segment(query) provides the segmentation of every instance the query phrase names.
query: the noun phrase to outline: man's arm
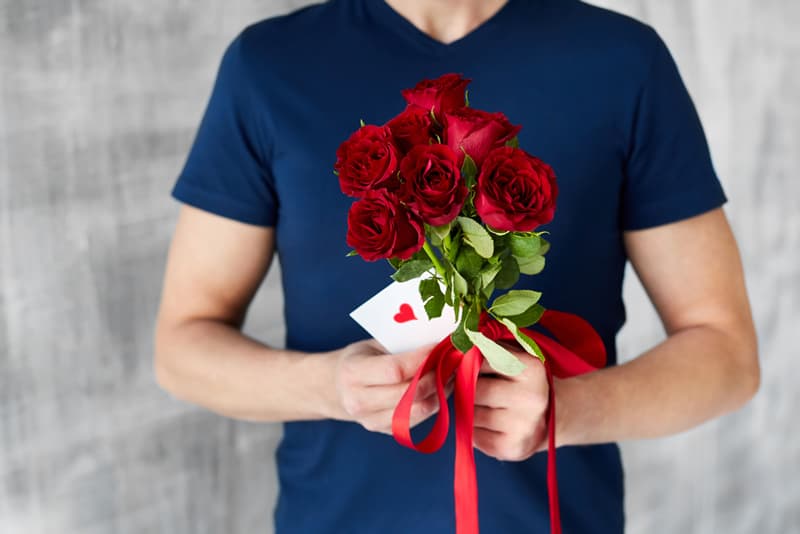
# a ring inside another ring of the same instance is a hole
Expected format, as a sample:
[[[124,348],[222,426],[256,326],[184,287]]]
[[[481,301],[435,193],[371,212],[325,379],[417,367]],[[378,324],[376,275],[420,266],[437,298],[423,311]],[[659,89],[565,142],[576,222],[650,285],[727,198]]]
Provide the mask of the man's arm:
[[[179,398],[202,405],[218,413],[244,419],[318,418],[332,415],[323,412],[333,403],[327,387],[329,370],[319,363],[320,356],[303,355],[269,348],[240,332],[247,308],[269,267],[274,252],[274,230],[229,220],[189,207],[182,207],[169,253],[155,335],[155,370],[159,384]]]
[[[759,385],[759,370],[756,339],[737,248],[723,211],[718,209],[699,216],[655,228],[627,233],[624,238],[630,259],[660,315],[668,336],[666,340],[632,361],[584,375],[555,382],[557,431],[558,445],[577,445],[656,437],[680,432],[738,407],[754,395]],[[474,445],[486,454],[504,460],[522,460],[547,447],[544,417],[548,401],[548,389],[544,367],[526,353],[517,351],[518,355],[528,366],[518,377],[493,376],[488,365],[483,368],[488,375],[479,378],[476,393]]]
[[[425,350],[389,356],[372,340],[366,340],[330,353],[310,354],[271,348],[242,334],[240,330],[248,307],[272,260],[274,249],[274,229],[236,222],[189,206],[183,205],[169,253],[155,335],[155,370],[159,384],[177,397],[233,418],[263,421],[278,421],[332,418],[357,422],[371,430],[389,431],[391,412],[425,354]],[[412,413],[415,423],[431,415],[437,407],[432,378],[421,382],[422,391]]]
[[[722,208],[686,220],[645,230],[627,232],[624,237],[629,258],[664,324],[667,339],[630,362],[586,375],[556,382],[558,434],[560,444],[585,444],[657,437],[680,432],[739,407],[757,393],[760,379],[756,337],[737,246]]]

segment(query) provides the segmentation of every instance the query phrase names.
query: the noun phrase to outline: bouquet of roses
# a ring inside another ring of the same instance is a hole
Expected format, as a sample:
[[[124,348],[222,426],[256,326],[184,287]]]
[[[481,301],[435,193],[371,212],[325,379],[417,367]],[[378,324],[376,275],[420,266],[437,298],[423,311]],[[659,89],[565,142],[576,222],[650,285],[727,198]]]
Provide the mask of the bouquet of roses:
[[[338,149],[335,170],[344,194],[357,198],[349,210],[347,241],[357,255],[368,261],[387,259],[395,269],[392,277],[397,283],[419,278],[419,292],[429,319],[440,317],[445,306],[452,307],[456,328],[430,352],[395,409],[392,430],[397,442],[421,452],[434,452],[445,443],[449,418],[444,388],[451,376],[455,376],[454,401],[457,410],[454,477],[456,528],[458,534],[478,534],[477,487],[472,439],[475,388],[484,357],[499,374],[514,375],[523,371],[523,363],[500,343],[514,343],[543,362],[550,390],[546,419],[548,430],[548,484],[552,534],[560,534],[555,454],[555,401],[552,377],[564,378],[595,370],[605,364],[605,346],[589,323],[574,314],[544,309],[539,303],[540,291],[511,289],[523,274],[532,276],[542,271],[549,245],[539,228],[553,219],[558,189],[552,167],[518,147],[519,128],[501,113],[491,113],[470,107],[466,87],[470,80],[449,73],[435,80],[426,80],[402,92],[408,107],[383,126],[362,124]],[[434,370],[440,408],[430,434],[417,444],[410,436],[410,413],[419,378]],[[551,335],[527,328],[537,323]]]
[[[516,284],[521,274],[532,275],[542,272],[549,244],[537,228],[553,219],[557,192],[556,178],[551,166],[520,148],[517,135],[522,128],[512,124],[504,114],[484,111],[469,106],[466,78],[451,73],[434,80],[426,80],[402,93],[408,105],[405,110],[382,126],[363,124],[338,148],[335,169],[343,193],[356,198],[348,215],[347,243],[367,262],[386,258],[396,270],[391,278],[400,282],[420,278],[419,291],[430,319],[440,316],[445,305],[453,307],[458,325],[451,336],[452,344],[464,354],[475,345],[498,373],[517,375],[524,367],[517,357],[481,332],[478,321],[487,314],[505,327],[524,350],[544,361],[544,354],[535,341],[519,329],[536,324],[545,310],[538,303],[541,293],[530,290],[509,290],[490,301],[497,290],[507,290]]]

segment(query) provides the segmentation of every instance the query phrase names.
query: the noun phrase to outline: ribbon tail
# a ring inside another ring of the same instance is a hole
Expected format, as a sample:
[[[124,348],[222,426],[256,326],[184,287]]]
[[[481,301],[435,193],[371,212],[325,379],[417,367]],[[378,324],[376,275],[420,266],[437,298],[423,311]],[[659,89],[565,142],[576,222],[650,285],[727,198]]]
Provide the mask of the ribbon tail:
[[[479,534],[478,507],[478,495],[473,444],[474,402],[476,385],[483,358],[479,350],[474,346],[464,356],[457,370],[454,394],[455,398],[456,421],[455,430],[455,468],[454,489],[456,534]]]
[[[546,374],[549,388],[548,395],[549,399],[547,413],[548,443],[547,474],[547,479],[549,502],[550,522],[551,526],[550,530],[551,534],[561,534],[560,509],[559,503],[556,460],[556,434],[555,430],[556,420],[556,412],[554,388],[554,381],[551,366],[548,359],[545,363]]]

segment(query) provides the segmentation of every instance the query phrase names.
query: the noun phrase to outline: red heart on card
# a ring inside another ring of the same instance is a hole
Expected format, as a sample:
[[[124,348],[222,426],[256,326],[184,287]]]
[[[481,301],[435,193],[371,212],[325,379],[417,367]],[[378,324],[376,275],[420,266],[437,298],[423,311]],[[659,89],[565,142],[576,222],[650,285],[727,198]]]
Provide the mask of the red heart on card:
[[[399,311],[394,316],[394,320],[398,323],[402,323],[417,319],[415,315],[412,307],[406,303],[400,304]]]

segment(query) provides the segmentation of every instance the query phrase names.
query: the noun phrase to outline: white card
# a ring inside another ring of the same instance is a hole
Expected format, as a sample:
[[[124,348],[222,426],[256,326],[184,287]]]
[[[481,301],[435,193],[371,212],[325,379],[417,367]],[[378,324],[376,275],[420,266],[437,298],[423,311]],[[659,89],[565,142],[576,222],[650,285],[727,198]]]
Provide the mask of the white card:
[[[432,320],[428,319],[418,288],[420,278],[404,282],[394,282],[382,290],[350,313],[350,316],[391,353],[397,353],[412,350],[428,344],[440,341],[454,331],[457,325],[452,307],[445,305],[441,316]]]

